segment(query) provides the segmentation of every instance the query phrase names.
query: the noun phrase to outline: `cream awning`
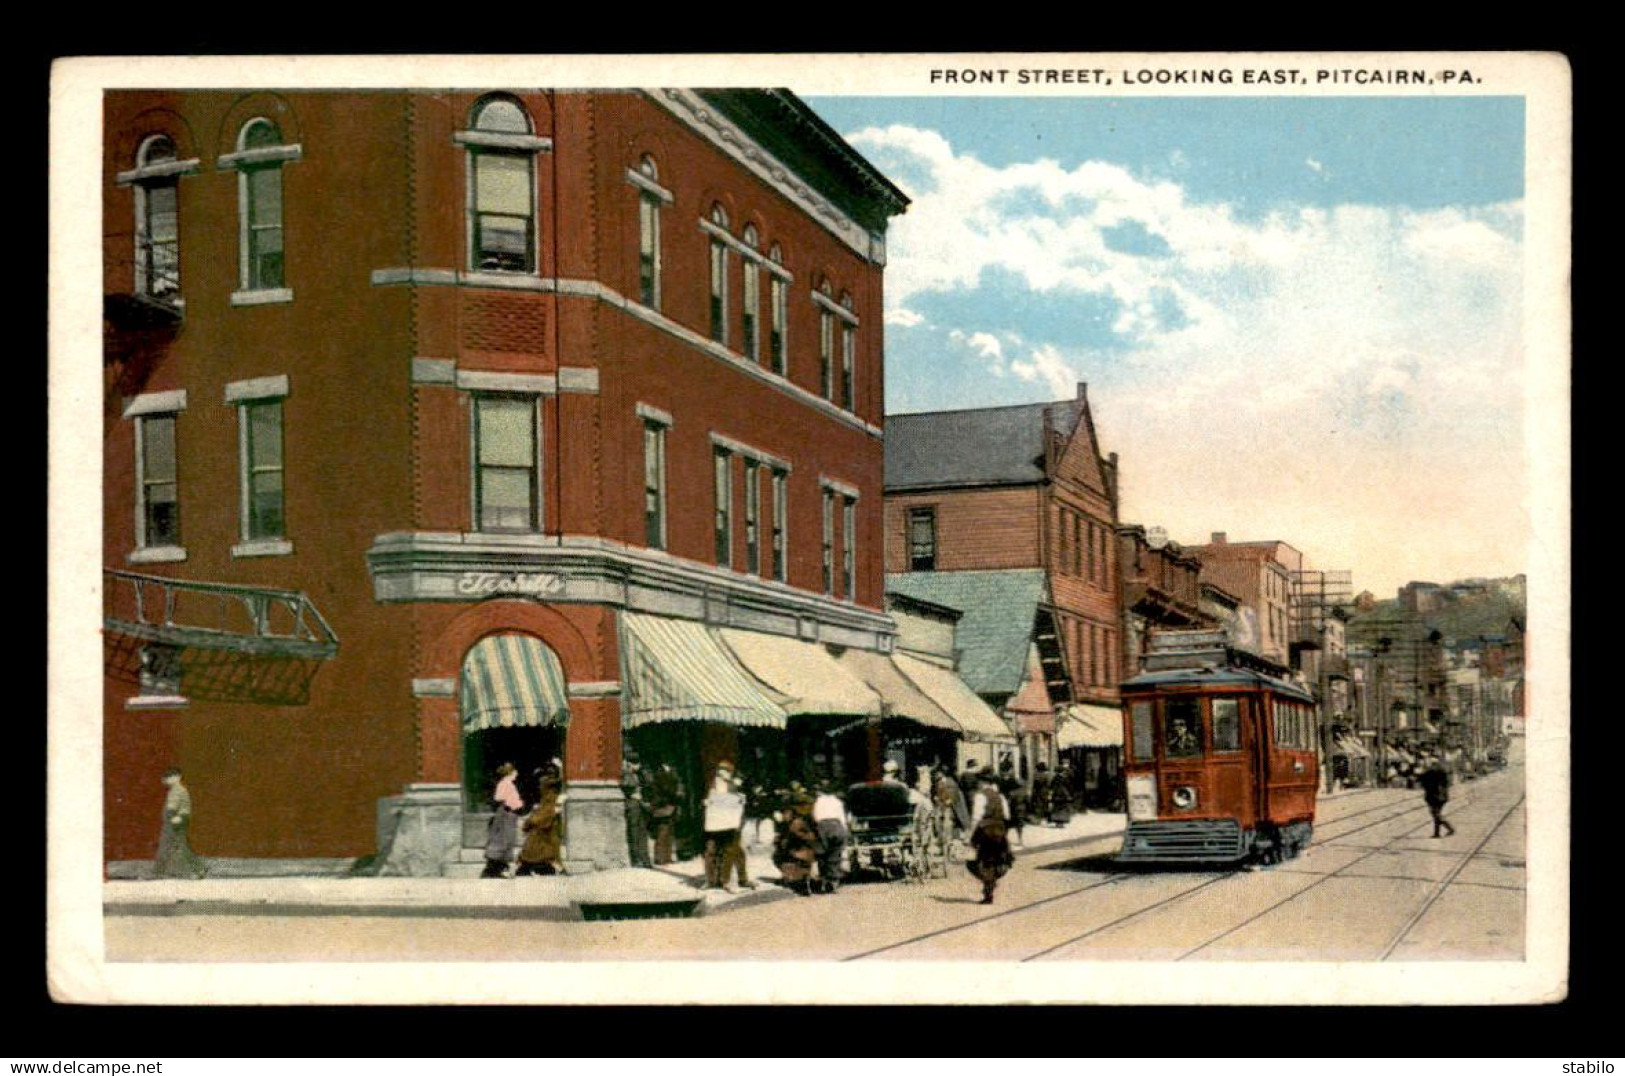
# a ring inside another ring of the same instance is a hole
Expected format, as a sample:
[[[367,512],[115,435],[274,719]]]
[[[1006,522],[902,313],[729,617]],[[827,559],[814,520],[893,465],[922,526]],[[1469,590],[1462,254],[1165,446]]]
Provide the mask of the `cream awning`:
[[[462,666],[460,697],[461,718],[465,731],[563,724],[569,720],[568,696],[563,670],[556,655],[545,644],[528,636],[509,634],[488,637],[477,644],[469,653]]]
[[[789,715],[826,714],[860,717],[881,714],[881,698],[875,691],[845,667],[820,644],[740,629],[724,628],[716,632],[746,671],[782,697],[781,704]]]
[[[1016,736],[1005,722],[951,670],[908,655],[898,654],[893,657],[894,663],[920,690],[938,704],[956,721],[968,739],[985,742],[995,741],[1016,742]]]
[[[623,726],[628,729],[659,722],[683,720],[711,721],[733,725],[785,729],[787,717],[785,709],[767,695],[703,624],[630,612],[622,614],[623,696]]]
[[[838,659],[846,668],[879,694],[888,707],[887,716],[907,718],[927,726],[960,732],[959,723],[911,682],[888,655],[848,648]]]
[[[1077,747],[1096,748],[1122,747],[1124,740],[1121,713],[1114,708],[1096,705],[1076,704],[1065,708],[1056,733],[1058,748],[1063,750]]]

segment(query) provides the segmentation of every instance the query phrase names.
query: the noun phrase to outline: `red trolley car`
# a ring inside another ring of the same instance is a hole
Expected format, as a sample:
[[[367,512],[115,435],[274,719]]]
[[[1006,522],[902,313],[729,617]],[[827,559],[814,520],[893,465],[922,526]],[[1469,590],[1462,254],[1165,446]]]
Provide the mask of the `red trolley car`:
[[[1142,673],[1120,685],[1124,709],[1128,822],[1119,859],[1126,861],[1231,863],[1255,857],[1271,863],[1296,856],[1311,841],[1318,777],[1315,700],[1305,689],[1285,679],[1289,670],[1228,646],[1221,632],[1167,632],[1154,634]]]

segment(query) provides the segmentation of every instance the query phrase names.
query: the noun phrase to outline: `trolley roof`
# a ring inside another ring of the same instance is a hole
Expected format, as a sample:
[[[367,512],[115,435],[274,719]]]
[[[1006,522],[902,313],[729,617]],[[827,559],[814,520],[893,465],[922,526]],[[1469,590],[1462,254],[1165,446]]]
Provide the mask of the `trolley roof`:
[[[1165,687],[1194,687],[1266,689],[1312,704],[1313,696],[1299,686],[1278,678],[1240,668],[1220,666],[1216,667],[1182,668],[1143,673],[1121,683],[1120,690],[1127,691]]]

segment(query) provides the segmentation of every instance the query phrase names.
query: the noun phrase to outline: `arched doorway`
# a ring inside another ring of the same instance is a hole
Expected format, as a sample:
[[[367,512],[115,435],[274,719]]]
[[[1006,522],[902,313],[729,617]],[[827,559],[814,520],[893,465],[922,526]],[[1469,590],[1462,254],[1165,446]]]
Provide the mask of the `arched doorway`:
[[[484,835],[476,820],[490,814],[497,767],[507,762],[518,769],[520,790],[529,805],[537,799],[539,771],[553,759],[562,760],[569,714],[566,681],[560,661],[552,649],[531,635],[498,634],[481,639],[466,655],[461,668],[459,705],[462,734],[464,807],[472,816],[468,830],[483,842]]]

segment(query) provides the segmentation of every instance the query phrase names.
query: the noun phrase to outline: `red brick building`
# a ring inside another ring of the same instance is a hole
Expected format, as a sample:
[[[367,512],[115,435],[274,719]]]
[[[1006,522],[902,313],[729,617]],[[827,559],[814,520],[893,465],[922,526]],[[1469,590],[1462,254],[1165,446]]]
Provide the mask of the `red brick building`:
[[[560,757],[567,777],[571,859],[577,870],[626,862],[620,783],[624,728],[685,766],[695,786],[716,759],[749,751],[752,729],[782,731],[792,706],[725,656],[675,668],[682,647],[717,647],[721,626],[829,651],[889,652],[895,628],[882,610],[882,282],[886,225],[907,199],[791,94],[777,91],[520,92],[112,92],[105,99],[105,541],[110,659],[106,691],[106,854],[109,861],[151,857],[165,767],[180,765],[198,806],[192,839],[205,856],[354,857],[376,851],[390,870],[434,873],[477,821],[498,758],[529,767]],[[247,627],[207,619],[221,603],[250,610]]]
[[[1206,545],[1184,546],[1185,552],[1202,562],[1200,580],[1220,587],[1238,600],[1237,616],[1231,629],[1234,645],[1286,667],[1290,664],[1293,633],[1293,571],[1302,568],[1302,555],[1282,541],[1230,542],[1224,532],[1214,532]]]
[[[1102,456],[1083,383],[1075,399],[1057,403],[889,416],[886,447],[885,559],[888,589],[954,607],[999,603],[1000,617],[1015,619],[1036,652],[1036,673],[1025,675],[1034,649],[1004,647],[983,673],[961,668],[967,683],[1003,710],[1026,736],[1029,761],[1053,761],[1057,708],[1090,707],[1116,727],[1122,627],[1118,569],[1116,455]],[[975,647],[979,634],[974,610],[965,610],[960,647]],[[991,624],[984,633],[992,643],[1004,638]]]

